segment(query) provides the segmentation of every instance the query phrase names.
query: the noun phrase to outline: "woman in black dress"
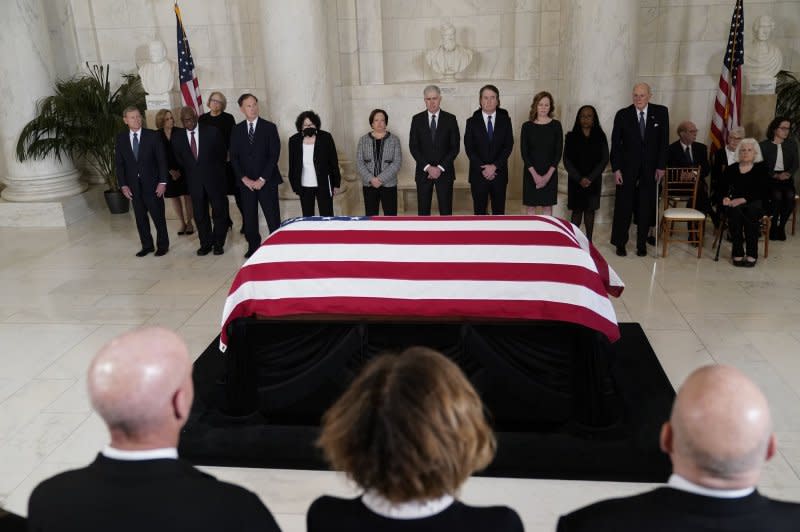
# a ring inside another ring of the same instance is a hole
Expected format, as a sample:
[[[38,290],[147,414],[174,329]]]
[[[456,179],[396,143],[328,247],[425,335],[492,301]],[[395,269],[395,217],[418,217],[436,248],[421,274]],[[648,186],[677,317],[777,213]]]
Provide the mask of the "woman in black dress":
[[[541,207],[542,214],[552,215],[552,206],[557,203],[557,183],[558,179],[557,168],[562,156],[563,144],[563,133],[560,121],[553,119],[554,103],[553,96],[549,92],[543,91],[535,95],[530,109],[529,120],[522,125],[520,149],[524,164],[523,183],[523,203],[526,207],[526,214],[535,214],[536,207]]]
[[[578,110],[573,128],[566,136],[564,152],[564,165],[568,175],[568,207],[572,212],[571,222],[580,228],[582,218],[585,224],[587,239],[592,240],[595,211],[599,208],[601,190],[602,174],[609,161],[609,151],[607,138],[600,125],[595,107],[585,104]]]
[[[235,125],[235,120],[233,116],[225,111],[227,104],[227,100],[224,94],[218,91],[211,93],[208,101],[210,110],[199,117],[198,122],[204,124],[211,125],[218,128],[225,144],[226,150],[229,150],[231,133]],[[228,195],[234,196],[235,202],[238,210],[242,213],[239,192],[239,188],[237,187],[232,167],[228,156],[226,164],[226,190]],[[232,227],[233,221],[229,218],[229,227]],[[243,225],[239,233],[244,231]]]
[[[456,499],[460,486],[475,471],[484,468],[493,458],[496,446],[495,438],[485,418],[480,398],[457,365],[436,351],[422,347],[412,347],[399,354],[379,356],[371,361],[323,417],[321,434],[318,443],[333,468],[345,472],[365,492],[353,500],[324,495],[313,502],[307,514],[307,531],[312,532],[403,531],[522,532],[522,524],[516,512],[505,506],[483,507],[468,506]]]
[[[190,235],[194,233],[194,228],[192,224],[193,216],[192,204],[186,181],[175,157],[171,145],[171,138],[175,122],[171,111],[162,109],[156,113],[155,122],[164,146],[168,166],[169,176],[165,193],[165,197],[170,199],[181,225],[178,235]]]
[[[764,162],[758,142],[752,138],[746,138],[741,141],[737,147],[735,158],[737,162],[729,166],[725,171],[724,178],[729,187],[729,193],[722,201],[728,220],[732,242],[732,262],[734,266],[751,267],[755,266],[758,255],[757,247],[760,230],[760,221],[764,213],[764,204],[767,197],[770,177],[768,169]]]
[[[341,177],[335,143],[330,133],[320,129],[321,123],[320,117],[312,110],[301,112],[295,123],[297,131],[289,140],[289,179],[292,189],[300,198],[302,214],[305,217],[314,215],[314,205],[316,200],[320,216],[333,216],[333,196],[339,192]]]

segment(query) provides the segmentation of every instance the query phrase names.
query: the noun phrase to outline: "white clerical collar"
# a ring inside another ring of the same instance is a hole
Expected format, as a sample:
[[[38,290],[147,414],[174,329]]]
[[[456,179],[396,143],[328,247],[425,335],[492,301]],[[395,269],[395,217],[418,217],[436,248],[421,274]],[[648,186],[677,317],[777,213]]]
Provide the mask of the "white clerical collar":
[[[436,499],[407,501],[403,503],[394,503],[373,491],[368,491],[362,495],[362,502],[371,511],[381,516],[393,519],[415,519],[429,517],[437,514],[443,511],[447,508],[454,502],[454,498],[448,494]]]
[[[108,458],[127,461],[138,461],[160,459],[178,459],[177,449],[173,447],[142,450],[125,450],[117,449],[108,444],[101,452],[102,455]]]
[[[726,499],[730,499],[746,497],[754,492],[756,488],[752,487],[737,489],[716,489],[703,486],[694,483],[677,474],[672,474],[667,482],[669,486],[678,490],[704,496]]]

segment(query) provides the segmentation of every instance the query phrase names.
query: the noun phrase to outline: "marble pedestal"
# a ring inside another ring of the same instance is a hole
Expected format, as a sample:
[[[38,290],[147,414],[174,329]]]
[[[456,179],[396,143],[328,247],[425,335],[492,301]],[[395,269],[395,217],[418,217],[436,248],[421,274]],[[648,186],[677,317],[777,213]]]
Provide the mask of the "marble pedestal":
[[[0,227],[29,227],[48,228],[65,227],[89,216],[100,209],[107,209],[103,198],[104,184],[92,187],[80,194],[48,201],[30,202],[14,202],[0,199]]]
[[[742,124],[746,132],[746,137],[751,137],[760,141],[764,139],[766,135],[766,131],[770,121],[774,118],[777,98],[776,94],[743,94],[742,111]]]

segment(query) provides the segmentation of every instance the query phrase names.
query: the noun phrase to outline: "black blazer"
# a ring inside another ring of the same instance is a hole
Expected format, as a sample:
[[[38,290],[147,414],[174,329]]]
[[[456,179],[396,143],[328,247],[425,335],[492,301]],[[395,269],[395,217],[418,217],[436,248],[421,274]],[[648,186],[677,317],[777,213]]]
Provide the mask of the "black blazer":
[[[331,193],[334,188],[339,188],[341,180],[338,158],[334,141],[330,133],[318,129],[315,141],[313,159],[319,187],[323,187]],[[293,190],[296,194],[300,194],[303,162],[303,134],[298,132],[289,138],[289,181]]]
[[[230,531],[269,532],[280,530],[273,517],[257,496],[241,487],[222,482],[196,469],[183,460],[163,459],[139,461],[121,461],[99,456],[87,467],[62,473],[44,481],[35,488],[29,499],[28,512],[29,531],[91,532],[110,531],[120,532],[225,530]]]
[[[561,517],[556,532],[604,531],[625,532],[680,532],[706,531],[743,532],[761,531],[780,532],[797,530],[800,519],[800,504],[772,500],[760,495],[757,491],[746,497],[735,499],[721,499],[694,494],[663,486],[652,491],[630,497],[601,501]]]
[[[277,165],[280,153],[280,140],[275,124],[259,117],[256,125],[254,143],[250,144],[248,136],[248,125],[246,119],[235,126],[231,134],[230,149],[230,159],[238,185],[244,187],[240,180],[245,176],[255,180],[262,176],[266,181],[275,180],[278,184],[283,182]]]
[[[793,175],[798,170],[798,161],[797,146],[791,139],[787,139],[782,143],[783,148],[782,150],[783,154],[784,170]],[[770,140],[765,140],[759,143],[763,157],[771,178],[773,174],[777,157],[777,145]],[[788,182],[793,182],[791,178]]]
[[[427,174],[424,169],[429,164],[443,167],[444,171],[439,180],[455,180],[454,162],[460,150],[460,133],[455,116],[441,109],[438,114],[439,118],[437,123],[435,143],[431,138],[427,110],[413,116],[410,129],[409,140],[409,149],[416,162],[415,179],[422,182],[427,181]]]
[[[496,181],[507,182],[508,178],[508,160],[511,154],[514,144],[512,123],[506,109],[497,108],[496,113],[492,141],[489,140],[481,109],[476,110],[471,117],[467,119],[464,137],[465,152],[469,159],[469,182],[472,183],[476,180],[483,180],[481,165],[494,164],[497,168]]]
[[[196,160],[191,151],[190,143],[185,128],[174,128],[171,139],[172,149],[175,157],[183,169],[190,191],[200,191],[204,188],[211,194],[226,195],[225,166],[227,151],[220,131],[214,126],[199,124],[197,128],[198,132],[198,156]]]
[[[139,178],[145,189],[154,191],[158,183],[167,183],[168,169],[166,154],[163,143],[157,131],[142,128],[140,131],[138,159],[134,157],[130,139],[130,134],[129,130],[119,133],[116,138],[115,147],[115,159],[116,175],[120,187],[127,186],[133,188],[138,187]]]
[[[621,170],[625,184],[631,183],[631,178],[645,177],[644,183],[648,186],[651,182],[655,187],[655,169],[666,169],[669,128],[669,119],[667,107],[649,102],[645,131],[645,137],[643,141],[639,132],[638,112],[633,104],[618,111],[615,116],[612,134],[610,160],[613,171]]]
[[[677,167],[700,166],[700,178],[703,179],[709,174],[710,168],[708,157],[708,150],[705,144],[697,142],[692,142],[691,148],[693,162],[689,161],[683,148],[679,140],[669,145],[667,159],[667,166],[672,167]]]

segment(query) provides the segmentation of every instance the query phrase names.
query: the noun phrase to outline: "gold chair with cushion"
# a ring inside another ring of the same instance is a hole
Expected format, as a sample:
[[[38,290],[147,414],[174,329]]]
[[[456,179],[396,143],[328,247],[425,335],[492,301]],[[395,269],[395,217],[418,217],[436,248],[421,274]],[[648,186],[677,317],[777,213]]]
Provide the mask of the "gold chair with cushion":
[[[667,169],[663,181],[662,203],[663,209],[660,225],[660,237],[662,241],[662,256],[666,258],[669,242],[683,242],[696,245],[698,259],[702,256],[703,241],[706,218],[706,214],[696,209],[687,207],[677,207],[678,203],[684,201],[691,205],[696,205],[696,200],[699,177],[699,167],[676,167]],[[686,229],[678,225],[686,222]],[[685,239],[679,236],[685,234]]]

